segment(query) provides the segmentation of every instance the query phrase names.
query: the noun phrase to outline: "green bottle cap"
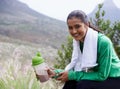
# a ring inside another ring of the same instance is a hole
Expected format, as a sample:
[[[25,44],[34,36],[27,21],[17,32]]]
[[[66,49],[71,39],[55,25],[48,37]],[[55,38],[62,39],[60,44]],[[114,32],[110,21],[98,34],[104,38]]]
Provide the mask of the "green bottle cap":
[[[40,64],[44,62],[44,60],[41,56],[40,52],[38,52],[35,57],[32,58],[32,66],[35,66]]]

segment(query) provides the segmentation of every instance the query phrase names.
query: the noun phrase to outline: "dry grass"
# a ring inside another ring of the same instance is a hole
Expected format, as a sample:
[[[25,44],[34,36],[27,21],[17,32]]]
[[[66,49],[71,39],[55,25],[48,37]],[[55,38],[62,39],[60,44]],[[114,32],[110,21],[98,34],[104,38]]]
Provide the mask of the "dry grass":
[[[42,51],[44,54],[45,52],[44,50],[43,52],[42,49],[34,47],[27,46],[23,45],[15,45],[8,43],[0,43],[0,59],[1,57],[0,64],[0,71],[1,69],[0,76],[0,89],[61,89],[61,88],[63,84],[58,81],[54,80],[55,79],[50,79],[50,80],[44,83],[40,83],[40,81],[37,81],[35,74],[31,65],[31,61],[30,59],[34,56],[37,51]],[[52,59],[53,55],[51,55],[53,50],[48,50],[49,53]],[[50,58],[49,56],[48,54],[48,58]],[[45,55],[44,56],[45,58]]]

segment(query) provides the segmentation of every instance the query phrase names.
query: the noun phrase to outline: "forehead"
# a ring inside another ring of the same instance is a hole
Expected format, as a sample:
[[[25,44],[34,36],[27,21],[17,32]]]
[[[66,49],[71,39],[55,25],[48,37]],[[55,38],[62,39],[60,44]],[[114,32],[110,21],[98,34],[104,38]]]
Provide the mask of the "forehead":
[[[67,23],[68,25],[79,24],[83,23],[79,18],[73,17],[69,19],[68,18]]]

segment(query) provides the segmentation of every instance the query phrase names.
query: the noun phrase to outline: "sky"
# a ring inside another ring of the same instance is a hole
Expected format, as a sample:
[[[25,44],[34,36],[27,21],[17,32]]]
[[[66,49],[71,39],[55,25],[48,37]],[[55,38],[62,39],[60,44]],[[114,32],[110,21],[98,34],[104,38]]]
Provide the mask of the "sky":
[[[61,20],[66,21],[67,15],[73,10],[79,9],[82,10],[87,14],[89,14],[99,3],[103,3],[104,0],[18,0],[20,1],[27,4],[28,6],[34,10],[50,17]],[[120,8],[120,0],[113,0],[117,7]]]

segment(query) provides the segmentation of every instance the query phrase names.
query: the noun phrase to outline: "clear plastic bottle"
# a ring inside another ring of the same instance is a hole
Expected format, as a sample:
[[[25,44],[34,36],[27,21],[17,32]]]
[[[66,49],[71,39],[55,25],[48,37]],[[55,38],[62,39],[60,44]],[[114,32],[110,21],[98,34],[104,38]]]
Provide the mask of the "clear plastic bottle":
[[[50,79],[49,78],[47,71],[46,72],[45,68],[48,67],[46,63],[45,63],[43,58],[42,58],[40,53],[38,52],[35,57],[32,58],[32,65],[37,76],[37,78],[41,81],[39,82],[44,82]]]

